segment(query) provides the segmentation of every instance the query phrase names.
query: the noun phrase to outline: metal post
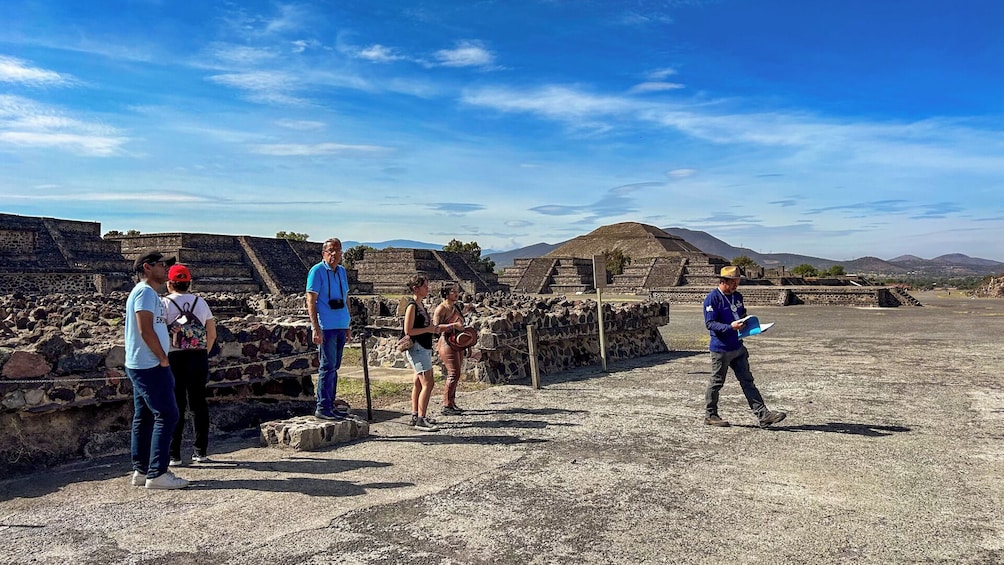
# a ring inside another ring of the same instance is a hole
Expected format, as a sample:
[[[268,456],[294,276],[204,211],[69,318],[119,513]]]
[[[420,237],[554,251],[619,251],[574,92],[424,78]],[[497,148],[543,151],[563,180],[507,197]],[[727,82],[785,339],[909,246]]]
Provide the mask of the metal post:
[[[373,420],[372,402],[371,395],[370,378],[368,368],[368,357],[366,348],[367,334],[363,333],[360,339],[364,382],[364,388],[367,407],[367,421],[372,422]]]
[[[534,389],[541,389],[537,352],[537,342],[536,327],[533,325],[527,325],[528,350],[530,365],[531,384]]]
[[[597,294],[598,320],[599,328],[600,354],[601,355],[602,369],[605,373],[607,370],[607,352],[605,331],[604,322],[602,296],[602,291],[598,286],[596,290]]]
[[[597,296],[600,351],[603,372],[607,372],[606,342],[603,313],[601,291],[607,284],[606,258],[603,254],[593,255],[593,281]]]

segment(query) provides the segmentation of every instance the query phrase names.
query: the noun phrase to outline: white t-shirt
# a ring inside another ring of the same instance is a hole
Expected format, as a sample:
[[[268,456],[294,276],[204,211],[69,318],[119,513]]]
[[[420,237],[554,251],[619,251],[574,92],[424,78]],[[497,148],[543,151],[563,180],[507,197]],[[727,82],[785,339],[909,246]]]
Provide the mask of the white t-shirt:
[[[180,316],[182,311],[177,308],[186,309],[191,309],[195,315],[204,324],[213,317],[211,310],[204,298],[199,297],[196,303],[197,296],[193,294],[189,293],[182,294],[178,293],[172,293],[161,299],[166,312],[166,324],[169,325],[175,322]],[[191,303],[196,302],[193,309]],[[172,351],[177,349],[171,347]]]

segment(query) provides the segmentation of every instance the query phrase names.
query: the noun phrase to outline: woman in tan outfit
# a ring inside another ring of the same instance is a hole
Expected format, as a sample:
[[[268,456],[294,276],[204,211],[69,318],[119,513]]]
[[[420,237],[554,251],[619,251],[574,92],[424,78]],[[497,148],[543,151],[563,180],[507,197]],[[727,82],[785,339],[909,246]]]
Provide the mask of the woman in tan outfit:
[[[437,348],[439,357],[445,365],[447,373],[446,383],[443,390],[442,415],[459,415],[463,412],[456,404],[456,393],[461,373],[463,361],[463,351],[454,350],[447,342],[448,333],[464,327],[464,318],[457,304],[460,291],[459,286],[451,283],[443,286],[440,293],[443,300],[437,307],[433,315],[434,324],[444,324],[450,326],[449,330],[441,335],[438,341]]]

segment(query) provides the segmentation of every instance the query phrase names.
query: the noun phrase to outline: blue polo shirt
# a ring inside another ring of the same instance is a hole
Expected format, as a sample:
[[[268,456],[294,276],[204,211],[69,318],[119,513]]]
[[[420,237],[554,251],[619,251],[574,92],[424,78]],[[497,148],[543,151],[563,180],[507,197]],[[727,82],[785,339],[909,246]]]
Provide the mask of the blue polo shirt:
[[[317,304],[318,321],[322,330],[341,329],[348,329],[350,324],[350,316],[348,308],[348,285],[347,274],[344,268],[340,264],[333,270],[326,262],[322,261],[310,268],[307,279],[306,290],[317,294]],[[345,307],[333,311],[329,306],[329,299],[342,299],[345,303]]]

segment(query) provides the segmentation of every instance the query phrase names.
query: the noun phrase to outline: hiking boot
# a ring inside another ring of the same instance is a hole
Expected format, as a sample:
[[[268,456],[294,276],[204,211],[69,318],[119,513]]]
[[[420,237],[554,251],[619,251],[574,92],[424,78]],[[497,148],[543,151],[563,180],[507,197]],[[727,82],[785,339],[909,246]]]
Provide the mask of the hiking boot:
[[[202,455],[195,453],[192,457],[192,463],[212,463],[213,461],[206,455]]]
[[[433,422],[426,418],[418,417],[414,428],[422,431],[433,432],[439,431],[439,429]]]
[[[146,478],[146,474],[142,473],[138,471],[134,471],[131,480],[131,485],[135,487],[141,487],[145,486]]]
[[[329,410],[319,410],[321,409],[315,411],[314,417],[319,419],[326,420],[332,420],[336,421],[345,419],[345,416]]]
[[[716,414],[716,415],[707,416],[704,420],[705,425],[720,427],[730,427],[730,422],[723,420],[720,416]]]
[[[186,480],[176,476],[170,471],[166,471],[166,472],[153,479],[146,479],[145,484],[145,488],[150,489],[160,489],[167,490],[180,489],[188,487],[190,483]]]
[[[463,412],[462,410],[454,406],[444,406],[441,411],[441,414],[447,416],[457,416],[462,414]]]
[[[760,427],[767,427],[771,425],[781,421],[785,419],[787,414],[781,411],[768,411],[759,421]]]

